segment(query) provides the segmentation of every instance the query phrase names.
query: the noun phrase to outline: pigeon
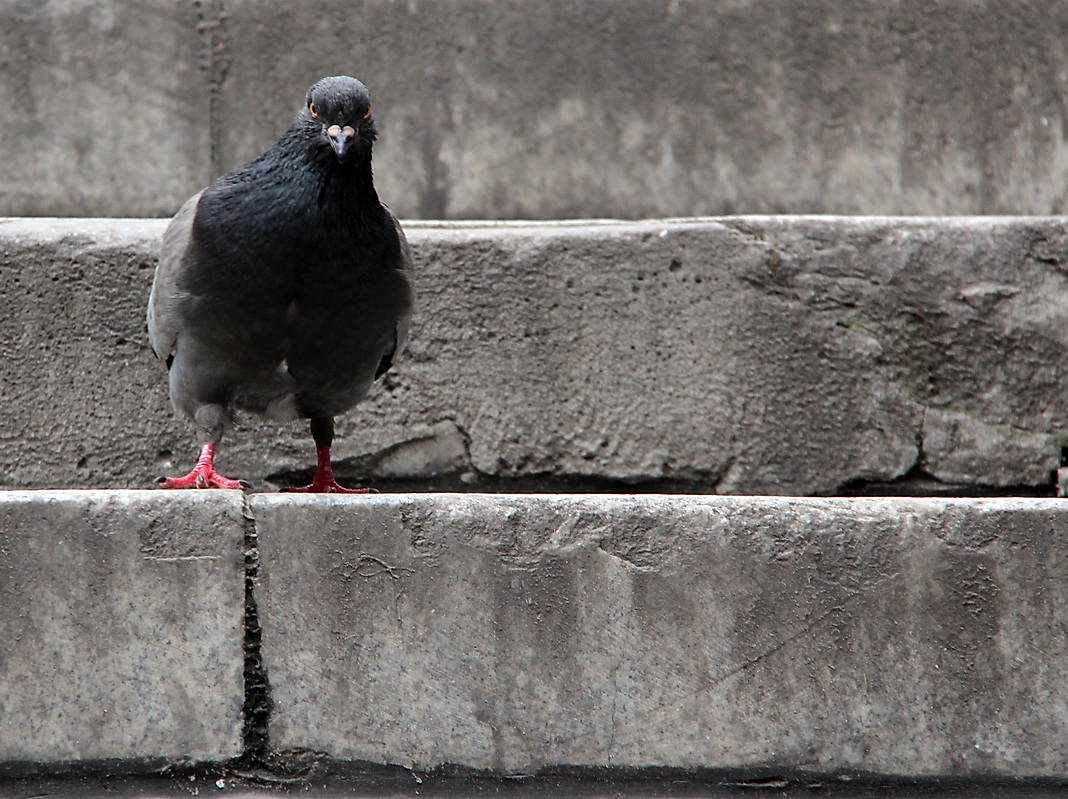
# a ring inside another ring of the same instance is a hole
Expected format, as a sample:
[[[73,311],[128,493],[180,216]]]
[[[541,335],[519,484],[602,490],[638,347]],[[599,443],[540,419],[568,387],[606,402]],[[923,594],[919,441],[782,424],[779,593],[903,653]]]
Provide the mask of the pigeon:
[[[193,420],[202,450],[195,466],[186,476],[158,478],[164,488],[250,488],[248,481],[225,478],[214,470],[215,453],[236,409],[251,410],[274,420],[308,418],[317,453],[317,470],[310,485],[288,490],[307,492],[368,493],[371,489],[347,489],[337,484],[330,461],[335,417],[356,405],[401,353],[408,335],[413,303],[412,256],[400,224],[378,198],[372,179],[372,147],[378,132],[367,87],[354,77],[338,76],[320,79],[307,93],[305,104],[280,139],[260,157],[220,178],[184,203],[165,231],[148,305],[147,322],[152,349],[168,367],[170,395],[175,409]]]

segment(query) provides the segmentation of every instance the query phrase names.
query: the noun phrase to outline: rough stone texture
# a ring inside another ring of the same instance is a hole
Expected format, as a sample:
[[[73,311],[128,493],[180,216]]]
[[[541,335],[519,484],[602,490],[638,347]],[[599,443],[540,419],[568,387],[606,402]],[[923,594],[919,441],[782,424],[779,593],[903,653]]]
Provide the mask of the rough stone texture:
[[[974,218],[960,219],[735,217],[719,219],[597,224],[408,225],[417,263],[418,307],[409,352],[367,402],[342,420],[334,452],[340,473],[351,478],[463,476],[466,481],[558,478],[732,493],[810,494],[839,492],[860,481],[887,481],[918,472],[964,487],[1050,486],[1061,445],[1068,441],[1068,225],[1064,219]],[[144,310],[162,222],[0,220],[0,301],[11,310],[0,316],[0,487],[139,487],[161,473],[185,472],[197,454],[190,423],[175,417],[167,400],[164,371],[145,344]],[[306,427],[247,424],[232,431],[221,450],[220,470],[261,483],[313,465],[313,451]]]
[[[927,409],[924,414],[922,443],[926,472],[949,484],[979,483],[990,486],[1039,485],[1050,480],[1051,456],[1055,444],[1047,434],[1030,432],[1019,428],[986,424],[964,413]]]
[[[223,760],[240,754],[243,692],[244,527],[241,495],[232,491],[193,496],[143,492],[0,492],[0,708],[0,762],[100,760]]]
[[[332,755],[423,768],[451,762],[506,773],[525,773],[549,765],[774,768],[918,776],[1063,777],[1068,750],[1068,607],[1063,590],[1068,506],[1056,500],[936,500],[436,495],[367,498],[254,496],[263,579],[259,592],[265,658],[275,701],[270,740],[278,749],[310,747]]]
[[[514,0],[382,0],[293,3],[286,0],[205,0],[195,3],[58,0],[48,3],[5,3],[0,9],[0,103],[7,113],[0,137],[0,213],[118,215],[168,214],[213,176],[257,155],[289,122],[307,87],[321,75],[347,71],[364,78],[374,93],[383,132],[376,169],[383,196],[404,217],[636,217],[734,213],[803,212],[904,214],[1063,213],[1068,205],[1068,5],[1058,0],[1019,3],[964,0],[839,3],[822,0],[629,0],[536,4]]]
[[[173,415],[166,392],[165,375],[148,346],[145,313],[163,221],[12,220],[0,222],[0,364],[0,402],[6,410],[0,418],[0,487],[70,488],[75,487],[148,487],[167,455],[164,448],[190,434]]]

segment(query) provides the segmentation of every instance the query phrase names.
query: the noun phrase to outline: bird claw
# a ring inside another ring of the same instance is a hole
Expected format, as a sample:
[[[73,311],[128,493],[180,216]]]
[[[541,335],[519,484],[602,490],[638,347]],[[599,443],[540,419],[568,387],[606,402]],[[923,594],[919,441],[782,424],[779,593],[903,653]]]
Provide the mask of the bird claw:
[[[371,488],[358,488],[352,489],[341,486],[333,478],[325,479],[320,479],[318,474],[313,482],[304,486],[290,487],[283,490],[288,493],[319,493],[342,494],[376,494],[380,492],[377,489]]]
[[[172,489],[187,489],[191,488],[200,489],[229,489],[248,490],[252,488],[252,484],[245,480],[236,480],[227,478],[212,470],[203,471],[195,469],[184,477],[160,477],[155,481],[161,488]]]

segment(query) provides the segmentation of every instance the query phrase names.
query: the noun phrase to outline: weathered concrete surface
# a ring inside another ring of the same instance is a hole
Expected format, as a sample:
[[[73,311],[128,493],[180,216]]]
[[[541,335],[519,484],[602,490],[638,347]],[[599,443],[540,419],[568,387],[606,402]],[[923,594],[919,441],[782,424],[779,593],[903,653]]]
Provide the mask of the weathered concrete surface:
[[[0,129],[0,213],[21,215],[154,216],[173,214],[181,197],[213,178],[210,132],[211,100],[202,63],[209,53],[208,35],[197,32],[204,15],[194,3],[171,3],[159,0],[135,3],[66,1],[43,3],[3,3],[0,7],[0,98],[4,121]]]
[[[7,112],[0,136],[0,214],[146,215],[171,213],[210,177],[258,154],[287,126],[307,87],[324,73],[353,72],[371,86],[383,131],[376,171],[384,199],[403,217],[637,217],[732,213],[805,212],[904,214],[1063,213],[1068,205],[1068,6],[1059,0],[1019,3],[964,0],[840,3],[823,0],[627,0],[535,5],[519,0],[383,0],[294,3],[284,0],[205,0],[196,3],[51,1],[0,5],[0,106]]]
[[[733,217],[716,219],[617,223],[474,225],[408,225],[416,259],[419,300],[409,353],[363,406],[342,419],[334,452],[341,474],[359,479],[461,475],[477,488],[481,479],[609,480],[631,484],[687,486],[711,493],[832,494],[857,481],[891,481],[914,470],[965,487],[1051,486],[1060,446],[1068,439],[1068,224],[1064,219],[978,218],[957,219]],[[145,487],[158,474],[187,471],[197,453],[190,426],[170,410],[163,369],[147,347],[143,315],[163,221],[2,220],[0,241],[0,487]],[[220,469],[257,482],[313,465],[313,450],[305,425],[241,425],[223,442]]]
[[[224,760],[240,754],[244,532],[254,523],[261,574],[256,593],[274,709],[269,722],[272,747],[426,769],[449,762],[511,775],[554,766],[670,767],[969,778],[1064,777],[1068,753],[1068,603],[1063,590],[1068,504],[1060,500],[923,500],[553,495],[254,496],[246,503],[237,492],[0,491],[0,742],[0,771],[20,764],[110,760],[117,764]]]
[[[5,409],[0,425],[0,488],[147,487],[149,474],[156,474],[167,443],[182,440],[183,427],[172,417],[163,374],[147,343],[145,308],[164,222],[127,220],[94,222],[54,220],[0,221],[0,401]]]
[[[1066,566],[1068,505],[1058,500],[883,500],[591,496],[385,495],[371,498],[254,496],[263,580],[258,592],[266,660],[275,703],[270,736],[275,748],[308,747],[341,757],[427,768],[447,762],[517,774],[552,765],[777,768],[830,772],[859,770],[892,775],[1064,776],[1068,753],[1068,601],[1062,588]]]
[[[100,759],[217,761],[240,754],[243,690],[244,532],[241,495],[235,491],[193,496],[146,492],[0,492],[0,720],[0,763]]]

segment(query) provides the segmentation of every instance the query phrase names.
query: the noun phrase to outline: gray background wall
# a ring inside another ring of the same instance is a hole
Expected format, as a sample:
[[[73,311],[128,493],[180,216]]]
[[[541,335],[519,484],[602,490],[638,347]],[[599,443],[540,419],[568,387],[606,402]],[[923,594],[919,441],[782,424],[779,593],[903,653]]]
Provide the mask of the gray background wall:
[[[323,74],[346,72],[362,77],[372,90],[382,131],[376,166],[381,195],[402,218],[644,217],[735,213],[948,214],[1058,214],[1068,205],[1068,4],[1054,0],[1034,2],[830,2],[826,0],[622,0],[576,3],[529,3],[518,0],[324,0],[314,3],[262,0],[98,2],[65,1],[0,5],[0,215],[165,216],[215,176],[260,153],[286,127],[311,82]]]
[[[522,3],[512,0],[22,2],[0,3],[0,214],[165,216],[214,176],[257,154],[279,134],[318,75],[350,71],[372,86],[384,135],[376,163],[382,195],[402,217],[626,217],[785,212],[793,215],[613,224],[406,223],[417,257],[421,303],[409,353],[365,405],[342,420],[334,456],[345,479],[434,481],[476,489],[528,485],[678,488],[729,493],[845,493],[917,485],[961,493],[1049,493],[1068,430],[1068,220],[812,217],[795,214],[1061,214],[1068,203],[1068,2],[607,1]],[[0,765],[105,758],[220,762],[261,745],[422,768],[448,762],[510,774],[556,765],[709,767],[988,779],[1065,777],[1065,506],[1055,500],[918,500],[523,496],[241,497],[235,492],[0,492],[0,642],[0,723]],[[162,368],[145,347],[144,308],[163,221],[0,219],[0,488],[148,486],[155,475],[187,470],[197,446],[167,401]],[[305,427],[237,425],[219,465],[266,488],[299,478],[312,461]],[[241,708],[270,739],[240,741]]]

